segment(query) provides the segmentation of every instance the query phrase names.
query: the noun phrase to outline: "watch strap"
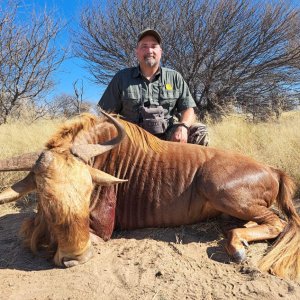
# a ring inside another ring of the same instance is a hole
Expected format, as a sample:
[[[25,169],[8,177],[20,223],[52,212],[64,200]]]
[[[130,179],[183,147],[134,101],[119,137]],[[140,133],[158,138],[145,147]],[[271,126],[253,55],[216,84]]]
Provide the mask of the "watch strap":
[[[176,124],[178,127],[181,126],[185,127],[188,131],[189,130],[189,126],[185,123],[181,122],[183,123],[178,123]]]

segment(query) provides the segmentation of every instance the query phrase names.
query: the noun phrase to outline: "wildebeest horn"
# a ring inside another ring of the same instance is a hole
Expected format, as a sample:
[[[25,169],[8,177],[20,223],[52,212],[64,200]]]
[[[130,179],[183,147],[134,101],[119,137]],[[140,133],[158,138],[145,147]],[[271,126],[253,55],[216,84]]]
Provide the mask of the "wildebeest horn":
[[[40,156],[41,152],[31,152],[33,153],[28,153],[18,156],[6,159],[1,160],[0,163],[0,171],[30,171],[34,165],[39,156]]]
[[[125,137],[126,133],[122,125],[114,118],[102,110],[101,109],[101,113],[105,115],[115,126],[117,129],[118,133],[117,137],[116,137],[109,141],[104,143],[105,144],[84,144],[76,145],[76,144],[71,147],[71,152],[82,159],[87,163],[88,162],[90,158],[94,157],[110,150],[117,146],[123,139]]]
[[[5,190],[1,193],[0,194],[0,204],[2,204],[14,201],[18,199],[36,189],[35,178],[34,174],[31,171],[26,177]]]
[[[91,167],[89,167],[89,169],[93,182],[100,185],[109,185],[127,182],[129,180],[120,179],[102,171]]]

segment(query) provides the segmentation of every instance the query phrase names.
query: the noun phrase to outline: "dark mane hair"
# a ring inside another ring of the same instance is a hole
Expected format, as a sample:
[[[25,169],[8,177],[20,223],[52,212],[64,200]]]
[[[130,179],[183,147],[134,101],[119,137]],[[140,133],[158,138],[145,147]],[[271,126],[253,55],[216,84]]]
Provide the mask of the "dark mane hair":
[[[102,122],[105,122],[105,117],[98,117],[91,114],[85,113],[75,118],[70,120],[69,120],[62,124],[55,134],[48,141],[45,146],[49,149],[60,147],[66,148],[71,146],[73,142],[78,133],[82,131],[89,131],[93,127]],[[146,152],[151,149],[156,152],[160,152],[164,151],[166,147],[165,142],[157,138],[144,130],[137,125],[126,121],[115,115],[114,115],[122,125],[123,125],[129,139],[134,146],[139,147]]]
[[[159,153],[165,151],[166,147],[166,142],[161,140],[153,135],[149,133],[137,125],[123,120],[122,119],[118,119],[118,120],[124,127],[128,137],[132,144],[140,148],[144,151],[146,152],[151,149],[152,150]]]

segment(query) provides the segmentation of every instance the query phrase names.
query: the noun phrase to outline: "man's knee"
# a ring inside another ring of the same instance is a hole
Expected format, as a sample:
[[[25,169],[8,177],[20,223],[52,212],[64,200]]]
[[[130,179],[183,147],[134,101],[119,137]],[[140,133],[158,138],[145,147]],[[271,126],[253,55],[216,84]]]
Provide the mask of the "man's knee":
[[[206,125],[205,125],[201,123],[196,123],[192,125],[191,126],[189,130],[188,141],[188,143],[201,145],[206,146],[208,146],[209,142],[208,131]]]

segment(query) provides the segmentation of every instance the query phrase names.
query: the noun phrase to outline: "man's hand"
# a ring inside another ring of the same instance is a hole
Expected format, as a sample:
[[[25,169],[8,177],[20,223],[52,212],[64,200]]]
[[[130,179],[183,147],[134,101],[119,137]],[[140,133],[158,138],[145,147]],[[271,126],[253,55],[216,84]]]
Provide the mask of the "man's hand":
[[[189,108],[181,112],[181,117],[177,126],[177,127],[172,135],[170,140],[176,142],[187,143],[188,137],[188,133],[190,125],[194,122],[195,117],[194,110],[193,108]]]
[[[185,143],[187,143],[188,135],[188,129],[186,127],[182,126],[179,125],[174,132],[171,138],[171,141]]]

